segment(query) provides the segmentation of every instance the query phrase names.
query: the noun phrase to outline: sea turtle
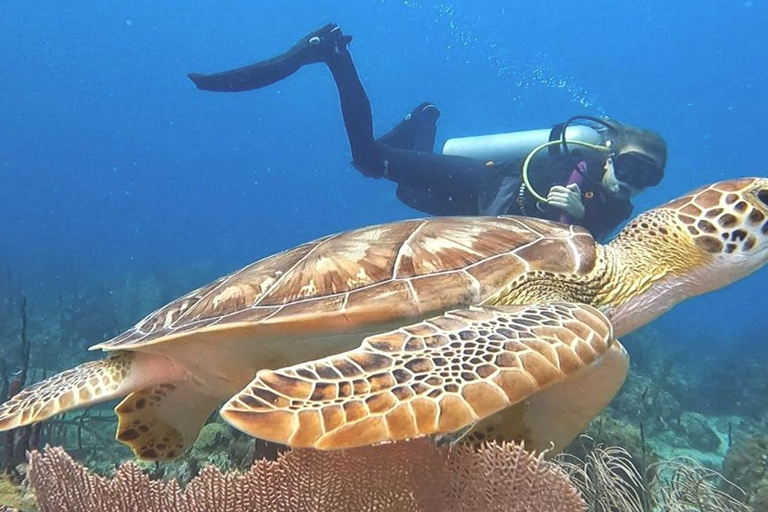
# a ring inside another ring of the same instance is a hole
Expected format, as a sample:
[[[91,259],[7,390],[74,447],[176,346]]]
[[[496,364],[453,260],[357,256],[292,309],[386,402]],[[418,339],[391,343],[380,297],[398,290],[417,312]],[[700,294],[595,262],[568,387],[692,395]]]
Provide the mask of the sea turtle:
[[[292,446],[337,449],[431,435],[478,440],[483,438],[524,439],[533,447],[564,446],[612,399],[625,378],[629,358],[617,338],[645,324],[685,298],[721,287],[752,273],[768,261],[768,178],[745,178],[710,185],[637,217],[610,243],[601,246],[582,228],[522,217],[464,217],[401,221],[332,235],[261,260],[170,303],[119,336],[92,347],[110,352],[107,358],[82,364],[23,390],[0,407],[0,431],[40,421],[67,410],[126,395],[116,409],[119,421],[116,437],[144,460],[168,460],[179,456],[194,442],[203,423],[221,402],[224,419],[247,434]]]

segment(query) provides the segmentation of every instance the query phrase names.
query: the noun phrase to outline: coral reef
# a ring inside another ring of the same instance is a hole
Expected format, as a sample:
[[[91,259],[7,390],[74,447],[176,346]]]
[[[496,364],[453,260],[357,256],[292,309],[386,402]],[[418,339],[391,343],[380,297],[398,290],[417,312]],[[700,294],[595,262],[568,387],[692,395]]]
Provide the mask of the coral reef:
[[[768,408],[768,382],[765,378],[765,369],[768,362],[768,353],[765,349],[768,336],[764,325],[757,324],[751,328],[731,335],[730,339],[718,339],[706,340],[710,349],[697,355],[686,365],[691,367],[690,376],[691,387],[687,395],[686,406],[708,415],[736,415],[751,421],[765,421]]]
[[[4,512],[12,510],[18,510],[27,511],[36,510],[36,503],[33,495],[23,486],[14,481],[9,475],[2,475],[0,478],[0,512]]]
[[[640,460],[642,447],[646,450],[647,464],[659,459],[688,456],[713,469],[720,469],[732,435],[755,431],[754,423],[738,417],[704,415],[702,410],[694,407],[702,404],[699,386],[701,374],[708,374],[709,370],[702,371],[700,362],[691,362],[692,357],[680,354],[681,348],[669,349],[661,331],[652,328],[641,330],[628,337],[626,341],[633,359],[633,367],[622,389],[601,417],[588,428],[587,433],[601,442],[626,448],[636,461]],[[640,426],[644,430],[644,440],[640,439]],[[711,382],[709,389],[718,384]],[[742,378],[737,375],[732,380]],[[711,398],[719,400],[714,394]]]
[[[705,417],[701,414],[693,412],[683,412],[677,422],[673,424],[673,428],[679,433],[688,441],[687,445],[699,450],[704,451],[716,452],[720,448],[721,440],[708,423]]]
[[[768,510],[768,435],[760,435],[738,440],[728,452],[725,461],[723,475],[744,490],[748,496],[748,503],[758,510]]]

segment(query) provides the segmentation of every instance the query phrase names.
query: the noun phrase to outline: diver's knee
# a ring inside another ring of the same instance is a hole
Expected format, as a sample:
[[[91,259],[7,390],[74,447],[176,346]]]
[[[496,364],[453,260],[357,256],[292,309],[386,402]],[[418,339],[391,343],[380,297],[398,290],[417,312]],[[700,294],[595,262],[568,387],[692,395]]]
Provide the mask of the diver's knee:
[[[370,161],[365,161],[353,160],[352,165],[358,171],[365,177],[378,178],[384,177],[386,173],[386,161],[378,161],[374,162]]]
[[[411,118],[431,122],[435,122],[440,117],[441,113],[435,104],[431,102],[423,102],[410,112],[406,117],[406,119]]]

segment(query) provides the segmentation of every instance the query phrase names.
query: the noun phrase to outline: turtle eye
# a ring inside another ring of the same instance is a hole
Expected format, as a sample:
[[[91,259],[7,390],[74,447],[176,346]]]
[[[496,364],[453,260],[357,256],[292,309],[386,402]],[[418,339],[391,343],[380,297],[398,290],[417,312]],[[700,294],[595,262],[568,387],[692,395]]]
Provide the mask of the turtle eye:
[[[767,206],[768,206],[768,189],[763,189],[758,191],[757,196],[760,201]]]

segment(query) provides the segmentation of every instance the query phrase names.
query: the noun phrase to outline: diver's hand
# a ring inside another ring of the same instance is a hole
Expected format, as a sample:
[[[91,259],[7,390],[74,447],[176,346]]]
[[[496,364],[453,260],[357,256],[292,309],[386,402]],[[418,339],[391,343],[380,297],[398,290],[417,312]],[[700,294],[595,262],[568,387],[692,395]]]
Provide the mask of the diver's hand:
[[[576,219],[581,219],[585,213],[585,208],[581,199],[581,192],[579,186],[574,183],[566,187],[558,185],[551,188],[547,197],[547,203],[551,206],[561,209],[570,217]]]

